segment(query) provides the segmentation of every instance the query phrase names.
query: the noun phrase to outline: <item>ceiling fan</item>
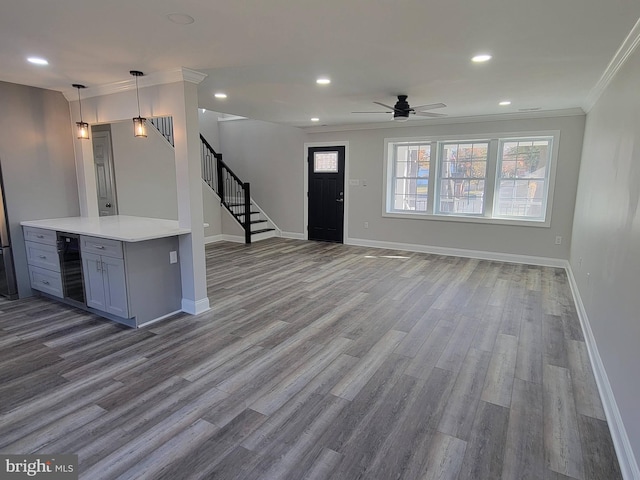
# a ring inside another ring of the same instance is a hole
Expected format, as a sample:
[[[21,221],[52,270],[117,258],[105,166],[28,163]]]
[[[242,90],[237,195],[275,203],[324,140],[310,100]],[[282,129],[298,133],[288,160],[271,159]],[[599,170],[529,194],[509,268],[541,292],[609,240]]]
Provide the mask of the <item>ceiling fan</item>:
[[[411,115],[430,117],[443,117],[447,115],[441,114],[426,111],[429,110],[446,107],[445,103],[438,103],[422,105],[414,107],[411,107],[407,101],[407,95],[397,95],[398,100],[394,106],[387,105],[376,101],[372,102],[389,110],[390,111],[360,112],[351,112],[354,113],[393,113],[393,121],[403,122],[407,121]]]

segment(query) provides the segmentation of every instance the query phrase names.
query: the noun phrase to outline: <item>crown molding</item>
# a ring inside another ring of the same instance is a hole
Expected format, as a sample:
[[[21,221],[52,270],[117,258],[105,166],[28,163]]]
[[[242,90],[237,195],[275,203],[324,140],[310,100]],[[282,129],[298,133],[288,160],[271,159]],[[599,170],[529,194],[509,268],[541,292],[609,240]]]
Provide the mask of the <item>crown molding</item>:
[[[519,112],[471,116],[453,117],[446,117],[429,120],[410,121],[401,123],[391,121],[362,124],[353,124],[331,125],[311,127],[297,127],[308,133],[317,133],[347,131],[360,130],[385,129],[442,125],[445,124],[458,124],[512,120],[543,118],[575,116],[586,115],[582,108],[577,107],[575,108],[552,110],[544,110],[529,112]]]
[[[207,75],[197,71],[182,67],[177,69],[161,72],[157,72],[138,77],[138,86],[141,88],[180,82],[187,82],[197,84],[201,83],[207,76]],[[118,93],[130,90],[135,90],[136,86],[135,77],[125,80],[86,88],[82,90],[82,98],[88,98]],[[62,92],[65,97],[68,101],[72,101],[77,100],[77,92],[74,88]]]
[[[634,26],[621,45],[596,84],[588,94],[583,105],[583,111],[589,112],[606,89],[617,73],[635,49],[640,43],[640,18]]]

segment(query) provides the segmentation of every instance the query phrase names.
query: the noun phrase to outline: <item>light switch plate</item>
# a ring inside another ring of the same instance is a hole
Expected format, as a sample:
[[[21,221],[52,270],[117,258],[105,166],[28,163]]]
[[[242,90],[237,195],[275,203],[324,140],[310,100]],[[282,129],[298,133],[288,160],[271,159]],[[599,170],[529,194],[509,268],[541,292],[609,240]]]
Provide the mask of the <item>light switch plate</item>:
[[[170,264],[173,264],[177,263],[177,251],[170,251]]]

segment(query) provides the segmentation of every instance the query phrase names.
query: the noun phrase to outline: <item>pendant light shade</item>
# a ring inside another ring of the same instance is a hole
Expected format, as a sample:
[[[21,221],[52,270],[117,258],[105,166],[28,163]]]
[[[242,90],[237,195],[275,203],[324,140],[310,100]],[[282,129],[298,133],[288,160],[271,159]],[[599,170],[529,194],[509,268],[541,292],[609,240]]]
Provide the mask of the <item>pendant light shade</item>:
[[[136,137],[145,138],[147,137],[146,128],[146,118],[138,116],[138,117],[133,118],[134,130],[134,136]]]
[[[145,75],[140,71],[135,71],[131,70],[130,74],[135,77],[136,85],[136,91],[138,111],[138,116],[133,118],[134,132],[135,137],[143,138],[147,138],[146,125],[146,118],[141,117],[140,113],[139,94],[138,81],[138,77]]]
[[[80,95],[80,89],[86,88],[84,85],[76,84],[71,85],[78,90],[78,96],[80,116],[80,121],[76,122],[77,130],[77,139],[89,139],[89,127],[88,123],[84,122],[82,118],[82,109]]]

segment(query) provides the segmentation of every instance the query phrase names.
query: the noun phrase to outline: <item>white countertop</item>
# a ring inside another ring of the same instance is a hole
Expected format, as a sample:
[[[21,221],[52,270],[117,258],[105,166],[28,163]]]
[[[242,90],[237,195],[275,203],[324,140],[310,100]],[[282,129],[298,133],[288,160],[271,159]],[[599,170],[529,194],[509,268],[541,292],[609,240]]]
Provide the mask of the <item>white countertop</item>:
[[[117,215],[115,216],[93,217],[73,217],[27,221],[22,221],[20,225],[64,232],[92,236],[128,242],[137,242],[191,233],[191,229],[179,227],[178,221],[133,216]]]

